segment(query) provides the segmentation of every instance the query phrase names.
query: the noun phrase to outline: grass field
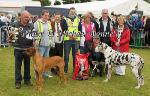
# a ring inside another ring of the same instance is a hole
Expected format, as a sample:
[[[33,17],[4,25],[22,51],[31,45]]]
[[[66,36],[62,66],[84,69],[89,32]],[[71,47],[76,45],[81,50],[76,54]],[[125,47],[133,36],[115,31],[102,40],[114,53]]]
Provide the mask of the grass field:
[[[0,96],[150,96],[150,62],[149,64],[150,58],[150,49],[131,49],[131,51],[140,55],[144,58],[145,62],[145,65],[142,73],[144,76],[145,81],[145,85],[140,89],[137,90],[135,89],[134,88],[137,82],[136,83],[136,79],[132,73],[129,66],[127,67],[126,74],[125,76],[118,76],[114,75],[114,71],[113,71],[111,80],[107,83],[102,82],[105,78],[105,76],[101,77],[97,76],[93,78],[91,77],[90,76],[89,80],[83,81],[74,81],[71,79],[72,73],[72,64],[70,60],[70,68],[68,76],[68,81],[67,85],[59,84],[59,78],[55,76],[53,78],[47,79],[45,80],[44,85],[44,89],[43,91],[39,93],[35,88],[35,86],[29,86],[31,87],[26,86],[22,84],[22,86],[20,90],[15,89],[14,78],[14,65],[13,48],[4,48],[6,49],[0,48]],[[35,81],[33,67],[31,63],[31,71],[32,81],[34,85],[35,85]],[[23,65],[22,68],[23,70]]]

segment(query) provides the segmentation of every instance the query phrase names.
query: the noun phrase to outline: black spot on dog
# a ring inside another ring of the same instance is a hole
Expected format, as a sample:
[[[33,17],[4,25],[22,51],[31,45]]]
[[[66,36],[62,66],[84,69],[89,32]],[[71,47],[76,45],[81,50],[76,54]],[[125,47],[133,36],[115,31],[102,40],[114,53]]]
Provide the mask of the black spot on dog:
[[[118,61],[116,60],[117,56],[115,56],[114,61]]]
[[[112,53],[112,50],[109,52]]]
[[[122,60],[126,59],[125,58],[124,54],[122,57]]]
[[[120,61],[121,57],[120,59],[121,56],[118,56],[117,62],[120,63],[121,63],[121,59]]]
[[[128,60],[128,56],[127,54],[125,59],[126,59],[127,62]]]
[[[120,65],[120,63],[116,62],[116,65]]]

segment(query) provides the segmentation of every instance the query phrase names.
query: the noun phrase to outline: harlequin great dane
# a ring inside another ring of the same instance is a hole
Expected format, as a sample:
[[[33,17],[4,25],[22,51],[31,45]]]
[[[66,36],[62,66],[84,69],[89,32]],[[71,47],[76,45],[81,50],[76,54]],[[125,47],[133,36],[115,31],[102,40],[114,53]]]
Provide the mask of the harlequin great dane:
[[[138,82],[138,84],[135,88],[137,89],[140,88],[141,85],[144,85],[144,80],[142,75],[141,74],[142,69],[144,65],[144,62],[143,57],[142,59],[139,55],[132,53],[121,53],[114,50],[106,44],[101,42],[97,45],[96,44],[95,51],[98,52],[102,52],[104,54],[105,58],[105,64],[108,65],[108,70],[106,80],[104,80],[104,82],[108,82],[108,81],[111,77],[111,68],[113,64],[117,65],[121,65],[126,64],[124,65],[130,64],[132,71],[136,77]]]

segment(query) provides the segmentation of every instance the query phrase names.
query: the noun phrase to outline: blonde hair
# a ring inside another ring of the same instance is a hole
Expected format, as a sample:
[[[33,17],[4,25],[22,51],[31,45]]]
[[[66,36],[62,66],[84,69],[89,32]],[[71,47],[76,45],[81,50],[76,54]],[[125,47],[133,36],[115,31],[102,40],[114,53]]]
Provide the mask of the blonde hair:
[[[121,19],[124,21],[125,21],[125,17],[122,15],[121,15],[117,17],[117,21]]]
[[[92,18],[91,17],[91,15],[88,11],[88,13],[84,14],[83,18],[84,20],[88,17]]]

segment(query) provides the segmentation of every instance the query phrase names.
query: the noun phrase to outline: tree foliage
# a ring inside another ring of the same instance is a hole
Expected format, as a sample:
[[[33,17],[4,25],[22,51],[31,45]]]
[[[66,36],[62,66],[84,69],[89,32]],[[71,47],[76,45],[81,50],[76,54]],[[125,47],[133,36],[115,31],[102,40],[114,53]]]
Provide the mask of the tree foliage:
[[[145,1],[149,3],[150,3],[150,0],[143,0]]]
[[[78,3],[86,2],[90,2],[92,0],[63,0],[65,4]]]
[[[50,5],[50,1],[48,0],[31,0],[34,1],[40,1],[42,7],[43,6],[49,6]]]
[[[90,2],[92,0],[63,0],[64,2],[62,3],[66,4],[77,3]],[[49,6],[50,5],[50,1],[48,0],[31,0],[34,1],[40,1],[41,2],[41,6]],[[60,5],[60,2],[58,1],[56,1],[54,5]],[[104,0],[100,0],[98,1],[102,1]]]

